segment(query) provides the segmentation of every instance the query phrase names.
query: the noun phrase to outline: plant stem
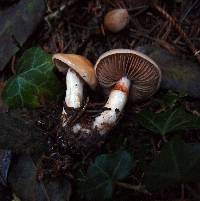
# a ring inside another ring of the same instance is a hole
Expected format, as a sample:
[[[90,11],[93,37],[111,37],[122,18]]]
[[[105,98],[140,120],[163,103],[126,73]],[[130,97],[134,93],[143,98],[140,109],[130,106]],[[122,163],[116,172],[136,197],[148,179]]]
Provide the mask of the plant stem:
[[[167,143],[168,141],[165,135],[162,135],[162,139],[164,143]]]
[[[185,187],[191,194],[193,196],[195,200],[200,201],[200,195],[192,189],[189,185],[185,185]]]
[[[185,188],[184,184],[181,184],[181,201],[184,201],[185,199]]]
[[[115,182],[116,185],[124,188],[136,191],[142,193],[149,195],[151,195],[151,193],[147,191],[143,185],[134,185],[122,182],[117,182],[119,181]]]

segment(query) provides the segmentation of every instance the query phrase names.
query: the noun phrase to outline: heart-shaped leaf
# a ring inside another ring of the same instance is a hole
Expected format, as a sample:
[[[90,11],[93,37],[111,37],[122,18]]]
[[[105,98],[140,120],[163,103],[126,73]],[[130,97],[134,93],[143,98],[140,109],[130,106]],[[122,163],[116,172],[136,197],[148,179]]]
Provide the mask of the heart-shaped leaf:
[[[149,110],[146,110],[140,113],[140,123],[146,128],[152,131],[153,132],[158,133],[162,135],[164,135],[167,133],[179,130],[194,128],[200,128],[200,118],[191,114],[187,112],[181,107],[177,107],[177,108],[162,112],[157,114]]]
[[[17,65],[17,74],[9,79],[3,92],[2,96],[5,102],[11,107],[22,107],[26,106],[31,107],[37,107],[41,105],[41,101],[44,97],[48,97],[49,99],[53,99],[57,98],[60,90],[60,86],[58,81],[53,71],[53,65],[51,60],[51,56],[46,53],[40,48],[31,48],[25,52],[19,61]]]
[[[154,99],[153,103],[152,101],[152,106],[157,105],[163,110],[170,109],[172,109],[177,106],[177,104],[180,99],[180,98],[184,97],[184,95],[179,93],[174,92],[174,91],[169,90],[166,92],[162,92],[162,91],[159,93],[157,95]]]
[[[176,139],[163,146],[161,152],[157,158],[155,158],[148,169],[145,174],[145,182],[147,189],[151,190],[155,190],[167,187],[171,185],[174,185],[178,183],[195,182],[200,181],[200,175],[199,171],[200,163],[200,144],[185,144],[182,140]]]
[[[129,175],[131,170],[133,166],[133,162],[131,156],[128,152],[124,151],[123,151],[112,154],[107,154],[101,155],[96,158],[95,163],[90,166],[87,172],[86,176],[82,177],[80,180],[80,184],[81,194],[86,197],[90,200],[102,200],[110,198],[112,195],[114,182],[125,178]]]

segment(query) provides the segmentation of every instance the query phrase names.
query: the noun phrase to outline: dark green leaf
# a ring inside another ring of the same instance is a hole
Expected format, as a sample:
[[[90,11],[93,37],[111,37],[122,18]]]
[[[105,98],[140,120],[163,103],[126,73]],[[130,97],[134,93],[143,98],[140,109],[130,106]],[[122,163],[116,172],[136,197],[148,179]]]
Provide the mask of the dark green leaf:
[[[169,108],[171,109],[175,107],[179,99],[180,98],[182,97],[181,94],[179,94],[169,90],[170,91],[166,91],[168,92],[166,93],[161,92],[159,93],[157,98],[154,98],[154,102],[151,104],[155,104],[155,103],[159,104],[160,107],[164,109],[169,109]]]
[[[163,135],[170,132],[180,130],[194,128],[200,128],[200,118],[191,114],[191,113],[186,112],[183,108],[179,107],[178,108],[162,112],[157,114],[148,110],[146,110],[140,113],[140,123],[146,128],[152,131],[153,132]]]
[[[17,65],[16,75],[10,78],[7,83],[4,89],[2,96],[4,100],[9,106],[14,107],[22,107],[26,106],[31,107],[37,107],[41,105],[41,100],[45,97],[50,98],[48,99],[53,99],[57,98],[60,90],[58,81],[52,70],[53,69],[53,65],[51,60],[51,56],[46,53],[40,48],[31,48],[24,53]]]
[[[195,182],[200,181],[200,174],[199,170],[200,164],[200,144],[187,144],[180,140],[176,139],[164,145],[158,157],[152,162],[145,175],[145,182],[147,189],[151,190],[155,190],[163,188],[180,183]]]
[[[12,190],[21,200],[26,201],[34,201],[32,200],[41,201],[69,201],[71,193],[71,187],[70,183],[66,177],[64,177],[60,179],[56,179],[45,181],[38,182],[37,179],[37,168],[35,163],[30,155],[25,155],[25,154],[19,156],[15,158],[15,160],[11,166],[10,171],[8,176],[8,180]]]
[[[43,0],[36,0],[32,1],[28,0],[21,0],[16,4],[14,4],[6,10],[0,11],[0,28],[1,26],[0,33],[0,72],[8,62],[13,55],[19,50],[18,46],[22,46],[29,36],[31,35],[38,24],[42,19],[43,15],[45,11],[45,1]]]
[[[86,176],[80,179],[80,183],[81,193],[85,196],[90,200],[109,199],[112,195],[114,182],[125,178],[129,175],[131,170],[133,166],[131,165],[133,164],[132,159],[129,153],[125,151],[121,151],[113,154],[101,155],[97,157],[94,164],[90,166],[87,172]]]

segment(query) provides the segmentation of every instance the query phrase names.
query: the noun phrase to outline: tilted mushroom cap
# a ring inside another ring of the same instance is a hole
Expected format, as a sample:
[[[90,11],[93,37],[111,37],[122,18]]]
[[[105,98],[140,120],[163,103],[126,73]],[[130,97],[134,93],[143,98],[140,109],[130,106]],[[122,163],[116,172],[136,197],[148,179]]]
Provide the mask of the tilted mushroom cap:
[[[93,65],[89,60],[82,56],[73,54],[69,54],[57,53],[59,54],[54,54],[52,60],[53,58],[53,61],[59,71],[66,74],[69,68],[73,69],[92,89],[95,89],[97,82]]]
[[[115,9],[110,11],[105,15],[104,20],[104,26],[109,30],[114,33],[121,31],[128,23],[129,21],[129,15],[127,10],[125,9],[119,8],[121,9]]]
[[[97,61],[95,65],[96,76],[99,81],[100,85],[106,88],[110,88],[125,75],[132,83],[130,95],[131,95],[131,99],[135,101],[149,98],[151,96],[156,92],[159,87],[161,79],[161,72],[159,68],[154,61],[145,55],[137,51],[126,49],[114,49],[104,53]]]

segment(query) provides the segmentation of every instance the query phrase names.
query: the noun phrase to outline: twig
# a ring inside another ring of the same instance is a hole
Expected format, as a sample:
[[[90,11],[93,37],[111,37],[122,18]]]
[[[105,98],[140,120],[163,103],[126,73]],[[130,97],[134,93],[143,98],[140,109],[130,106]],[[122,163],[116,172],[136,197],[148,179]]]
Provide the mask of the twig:
[[[70,25],[78,28],[81,29],[91,30],[96,29],[99,27],[97,26],[90,27],[86,26],[77,24],[72,22],[68,22]]]
[[[167,143],[168,141],[165,135],[162,135],[162,139],[164,143]]]
[[[142,5],[144,6],[139,6],[131,8],[128,8],[127,11],[130,12],[135,12],[137,10],[142,10],[142,13],[145,9],[146,10],[150,7],[147,5]]]
[[[164,17],[173,25],[176,30],[181,36],[185,41],[188,46],[194,55],[197,59],[200,65],[200,50],[197,50],[196,48],[188,37],[184,30],[181,27],[174,16],[173,17],[169,15],[166,11],[154,2],[152,4],[155,9]]]
[[[64,4],[62,5],[61,5],[59,9],[54,12],[49,14],[46,16],[44,17],[46,18],[44,18],[47,23],[50,30],[52,29],[52,26],[50,20],[51,20],[58,17],[58,16],[66,7],[66,5]]]
[[[155,37],[159,38],[162,37],[160,36],[164,34],[162,33],[167,31],[165,31],[167,27],[170,23],[167,21],[166,22],[165,21],[158,32],[157,36]]]
[[[191,193],[195,200],[200,201],[200,195],[192,189],[189,185],[185,185],[185,188]]]
[[[16,71],[15,66],[16,57],[15,54],[12,58],[11,63],[11,69],[13,74],[16,75]]]
[[[162,47],[166,49],[173,54],[177,51],[176,50],[174,46],[173,46],[169,43],[161,39],[154,38],[150,36],[145,33],[141,32],[139,33],[132,29],[130,29],[130,31],[135,32],[134,37],[138,35],[139,37],[143,37],[156,42]]]
[[[191,6],[191,7],[188,8],[185,14],[181,17],[180,22],[183,22],[189,14],[191,11],[196,5],[199,1],[200,0],[196,0]]]
[[[181,199],[179,200],[184,201],[185,199],[185,185],[183,184],[181,184]]]
[[[146,190],[143,185],[132,185],[127,183],[121,182],[115,182],[115,184],[121,187],[132,190],[142,193],[149,195],[151,195],[151,193]]]
[[[51,13],[52,11],[49,5],[48,0],[45,0],[45,2],[47,9],[47,13]]]
[[[149,7],[150,6],[142,6],[144,7],[140,7],[140,9],[137,8],[138,10],[140,10],[134,13],[134,17],[135,17],[141,14],[146,11]],[[129,13],[136,10],[137,9],[135,8],[130,9],[128,11]]]

